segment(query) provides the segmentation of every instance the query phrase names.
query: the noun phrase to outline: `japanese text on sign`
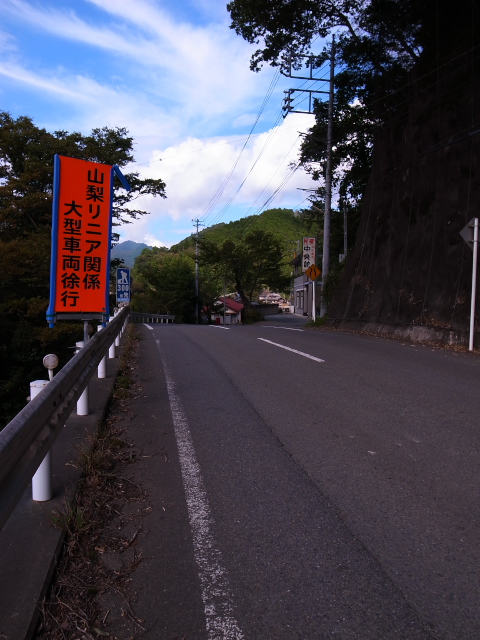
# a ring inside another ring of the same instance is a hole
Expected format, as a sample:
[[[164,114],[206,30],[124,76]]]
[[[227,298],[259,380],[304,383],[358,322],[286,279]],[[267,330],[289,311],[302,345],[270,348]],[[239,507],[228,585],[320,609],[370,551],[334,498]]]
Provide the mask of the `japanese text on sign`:
[[[305,272],[309,269],[310,266],[316,264],[316,238],[311,238],[305,237],[303,238],[302,261],[302,271]]]
[[[56,211],[56,236],[52,239],[56,246],[56,265],[51,264],[55,271],[55,288],[54,313],[106,313],[109,279],[109,262],[111,215],[111,198],[112,166],[59,156],[60,183]]]
[[[117,303],[124,302],[130,302],[130,291],[131,287],[130,268],[117,268],[117,290],[116,297]]]

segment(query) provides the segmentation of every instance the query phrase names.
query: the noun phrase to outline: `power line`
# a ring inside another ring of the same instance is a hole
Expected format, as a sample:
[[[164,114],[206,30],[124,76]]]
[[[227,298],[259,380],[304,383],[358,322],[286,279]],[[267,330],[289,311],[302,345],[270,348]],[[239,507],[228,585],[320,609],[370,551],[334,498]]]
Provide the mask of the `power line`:
[[[213,210],[224,191],[234,171],[237,166],[241,156],[249,141],[254,129],[258,122],[268,102],[279,79],[280,71],[277,70],[272,80],[268,90],[257,115],[256,119],[244,144],[232,166],[219,188],[205,208],[203,212],[203,219],[206,220]]]
[[[218,222],[228,210],[250,175],[264,153],[267,147],[272,141],[279,129],[278,126],[281,120],[281,113],[277,118],[273,127],[270,131],[268,137],[247,174],[233,194],[211,222],[212,225]]]

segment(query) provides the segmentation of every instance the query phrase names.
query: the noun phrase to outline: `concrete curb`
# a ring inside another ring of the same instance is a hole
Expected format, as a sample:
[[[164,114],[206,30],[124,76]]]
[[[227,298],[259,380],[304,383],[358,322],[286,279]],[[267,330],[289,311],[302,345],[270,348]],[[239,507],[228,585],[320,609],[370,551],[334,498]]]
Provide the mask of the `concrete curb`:
[[[52,456],[53,460],[53,480],[54,498],[50,501],[42,503],[31,501],[31,486],[28,487],[4,528],[0,533],[0,640],[31,640],[34,636],[39,614],[38,605],[46,595],[62,549],[65,533],[54,527],[50,520],[53,509],[61,509],[72,499],[81,475],[75,461],[78,456],[78,447],[96,433],[107,412],[119,366],[119,351],[117,347],[117,358],[107,360],[107,379],[94,378],[89,386],[90,415],[86,416],[71,415],[54,445]]]
[[[441,345],[448,346],[459,345],[468,347],[469,337],[469,331],[453,330],[437,327],[414,325],[399,325],[386,323],[364,322],[357,320],[333,319],[327,323],[327,326],[340,330],[359,332],[363,332],[384,337],[390,337],[407,341],[423,343],[429,343],[433,342]],[[480,341],[480,337],[477,333],[474,338],[475,342],[474,347],[478,348]]]

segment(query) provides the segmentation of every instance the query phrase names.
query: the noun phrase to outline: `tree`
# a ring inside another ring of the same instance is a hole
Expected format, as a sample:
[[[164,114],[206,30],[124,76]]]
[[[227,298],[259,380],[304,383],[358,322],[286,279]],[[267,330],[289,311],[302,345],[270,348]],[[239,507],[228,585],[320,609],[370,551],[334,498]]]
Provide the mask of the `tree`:
[[[155,247],[151,249],[145,249],[136,259],[133,273],[135,280],[133,304],[136,310],[154,313],[174,315],[177,322],[195,322],[195,264],[193,256],[186,253],[181,254],[171,253],[165,249]]]
[[[96,128],[88,136],[62,131],[50,133],[34,124],[31,118],[24,116],[15,119],[5,112],[0,112],[0,268],[2,276],[0,280],[0,312],[2,319],[2,332],[0,338],[0,400],[1,422],[6,423],[24,405],[30,379],[45,377],[41,359],[49,351],[56,352],[63,363],[73,353],[67,350],[81,334],[79,327],[66,322],[58,323],[54,330],[46,328],[45,313],[48,305],[51,241],[53,166],[55,154],[122,166],[133,161],[133,140],[124,128]],[[131,207],[134,200],[144,193],[165,197],[165,186],[162,180],[141,180],[136,172],[126,175],[133,188],[128,195],[119,183],[115,185],[114,224],[129,221],[148,212]]]
[[[274,290],[283,291],[288,289],[290,279],[285,274],[283,269],[285,261],[279,241],[270,233],[260,230],[255,230],[246,235],[243,239],[239,240],[228,239],[218,245],[204,237],[200,239],[200,263],[204,265],[216,265],[227,281],[232,283],[240,297],[246,309],[250,311],[253,298],[264,287],[269,287]]]
[[[479,100],[478,68],[479,31],[469,26],[480,22],[480,7],[477,0],[468,0],[455,6],[431,0],[293,0],[277,3],[271,0],[235,0],[229,4],[233,28],[250,42],[261,43],[252,60],[252,68],[257,69],[265,62],[286,66],[290,58],[297,67],[316,36],[327,37],[326,48],[312,62],[316,68],[327,58],[331,37],[336,34],[337,49],[333,165],[340,207],[354,217],[362,210],[357,243],[352,249],[338,288],[328,309],[332,317],[390,323],[428,324],[447,329],[464,329],[469,312],[466,293],[471,285],[469,263],[459,232],[473,215],[479,184],[474,168],[478,165],[478,121],[473,107]],[[303,143],[303,161],[318,178],[324,174],[324,154],[325,108],[319,103],[316,107],[316,126]]]
[[[252,56],[251,68],[257,72],[265,62],[286,69],[292,64],[297,70],[305,60],[304,56],[312,55],[312,42],[318,42],[318,37],[326,39],[322,52],[312,57],[310,64],[319,69],[329,57],[332,35],[336,35],[335,52],[336,67],[332,166],[333,183],[338,193],[341,213],[347,212],[352,239],[358,224],[362,201],[372,164],[372,148],[375,134],[392,115],[405,97],[408,73],[419,59],[423,49],[432,38],[432,14],[436,4],[430,0],[374,0],[367,2],[360,0],[291,0],[287,2],[277,2],[273,0],[234,0],[227,5],[232,18],[231,28],[250,43],[263,44]],[[302,146],[300,160],[316,181],[325,176],[326,153],[327,108],[325,102],[315,101],[316,124],[305,138]],[[316,197],[323,200],[324,190],[320,186]]]
[[[61,131],[50,133],[35,126],[31,118],[24,116],[15,120],[7,112],[0,112],[0,240],[8,240],[51,226],[54,154],[58,154],[123,167],[134,160],[132,152],[133,140],[125,128],[95,128],[89,136]],[[126,192],[117,181],[115,188],[113,212],[114,225],[131,222],[147,212],[130,206],[139,197],[146,194],[165,198],[165,183],[159,179],[141,179],[136,171],[125,175],[133,190]]]
[[[203,263],[199,268],[199,307],[205,311],[209,324],[211,321],[211,315],[215,308],[215,304],[224,293],[227,284],[230,285],[227,281],[223,274],[222,268],[220,264],[207,264]]]

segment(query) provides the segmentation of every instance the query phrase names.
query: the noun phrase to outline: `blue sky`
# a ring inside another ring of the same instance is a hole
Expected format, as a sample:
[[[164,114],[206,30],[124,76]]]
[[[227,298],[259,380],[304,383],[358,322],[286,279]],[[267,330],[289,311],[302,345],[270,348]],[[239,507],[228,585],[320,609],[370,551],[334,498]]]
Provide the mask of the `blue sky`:
[[[203,220],[207,226],[260,212],[273,195],[267,207],[304,208],[307,192],[299,190],[315,186],[301,168],[293,173],[289,167],[296,159],[301,133],[313,125],[313,115],[291,114],[284,120],[280,117],[284,89],[298,87],[302,82],[285,78],[266,66],[260,74],[249,71],[249,59],[255,48],[233,32],[224,0],[0,0],[0,108],[15,116],[28,115],[39,126],[51,131],[60,130],[87,132],[102,125],[126,127],[135,140],[135,163],[124,170],[138,170],[143,177],[161,178],[166,182],[167,200],[147,198],[135,202],[151,214],[119,229],[121,239],[171,247],[193,231],[192,218]],[[258,121],[246,146],[247,136],[258,117]]]

